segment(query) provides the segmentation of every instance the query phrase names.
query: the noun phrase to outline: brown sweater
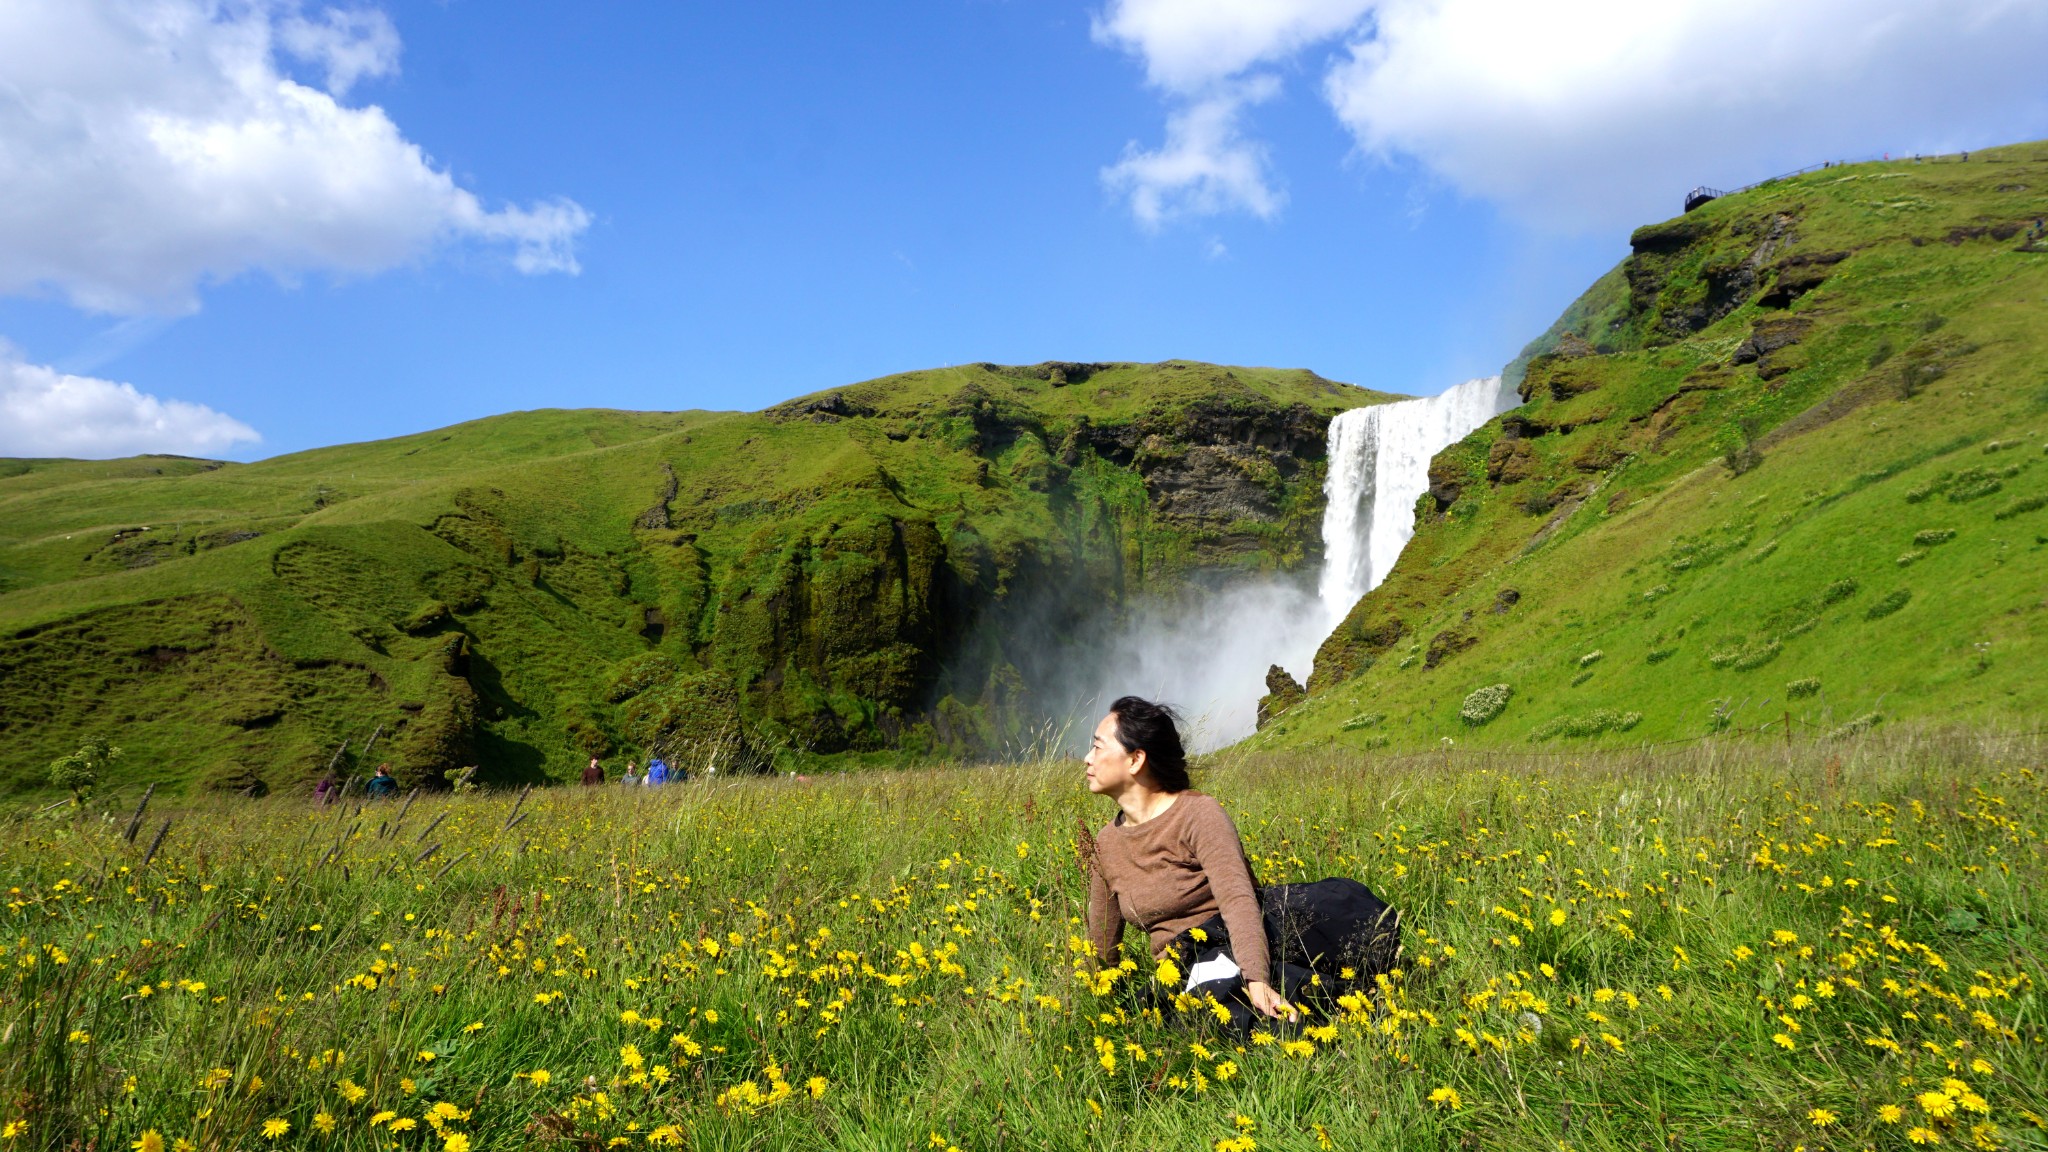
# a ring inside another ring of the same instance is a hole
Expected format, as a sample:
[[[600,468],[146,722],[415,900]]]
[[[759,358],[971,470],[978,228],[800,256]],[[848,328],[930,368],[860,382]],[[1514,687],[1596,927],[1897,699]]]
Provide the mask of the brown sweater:
[[[1159,956],[1176,934],[1221,913],[1230,936],[1232,954],[1248,980],[1270,981],[1269,954],[1253,878],[1234,824],[1212,796],[1187,790],[1164,812],[1143,824],[1125,824],[1122,813],[1097,836],[1088,912],[1088,934],[1098,957],[1112,959],[1127,922],[1149,931],[1152,954]]]

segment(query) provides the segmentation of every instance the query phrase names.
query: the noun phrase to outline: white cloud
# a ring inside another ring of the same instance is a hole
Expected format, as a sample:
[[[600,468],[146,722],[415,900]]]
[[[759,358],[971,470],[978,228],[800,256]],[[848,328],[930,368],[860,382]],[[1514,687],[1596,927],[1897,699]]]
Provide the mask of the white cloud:
[[[1150,83],[1179,95],[1195,94],[1254,66],[1279,59],[1352,28],[1370,6],[1370,0],[1113,0],[1107,13],[1093,22],[1096,41],[1118,47],[1143,58]]]
[[[1107,169],[1145,223],[1148,191],[1154,207],[1191,213],[1254,208],[1254,200],[1223,194],[1176,196],[1170,176],[1201,168],[1200,158],[1253,158],[1258,188],[1272,187],[1258,144],[1242,130],[1243,100],[1232,101],[1233,86],[1271,79],[1277,68],[1320,44],[1341,50],[1323,78],[1323,95],[1367,156],[1412,167],[1427,181],[1488,200],[1538,227],[1566,230],[1623,226],[1670,215],[1692,183],[1737,184],[1819,160],[1969,147],[2036,137],[2048,132],[2048,83],[2038,62],[2048,50],[2048,4],[2033,0],[1670,0],[1652,4],[1607,0],[1115,0],[1094,28],[1097,40],[1141,57],[1150,83],[1176,101],[1165,147]],[[1221,105],[1209,150],[1176,144],[1176,123],[1206,105]],[[1144,156],[1163,159],[1148,169],[1127,167]]]
[[[150,396],[125,383],[64,373],[25,361],[13,346],[0,340],[0,456],[106,458],[148,453],[210,456],[241,443],[257,443],[261,436],[246,424],[202,405]]]
[[[1243,210],[1265,219],[1276,214],[1285,198],[1270,182],[1265,148],[1241,133],[1242,109],[1277,92],[1277,82],[1263,76],[1248,84],[1189,103],[1169,114],[1165,146],[1147,152],[1133,143],[1119,162],[1102,170],[1103,181],[1114,193],[1128,197],[1132,212],[1142,226],[1154,230],[1173,218],[1214,214],[1231,209]]]
[[[590,217],[567,199],[492,210],[438,167],[376,106],[348,107],[341,99],[358,81],[395,72],[400,45],[387,17],[370,9],[309,11],[294,0],[5,0],[0,12],[0,294],[56,293],[79,307],[115,313],[186,312],[196,309],[198,286],[258,270],[285,279],[311,272],[368,274],[399,266],[447,243],[466,241],[510,249],[514,266],[528,273],[577,271],[573,245]],[[287,68],[294,60],[321,74],[324,89],[294,79]]]
[[[2038,136],[2048,125],[2048,86],[2039,62],[2048,45],[2048,5],[2020,0],[1667,0],[1652,5],[1615,0],[1570,0],[1540,5],[1474,0],[1385,0],[1324,84],[1332,107],[1368,153],[1385,158],[1408,157],[1460,192],[1493,201],[1534,224],[1565,229],[1623,226],[1673,215],[1691,184],[1734,185],[1821,160],[1988,145]]]
[[[1244,111],[1279,92],[1277,77],[1255,70],[1353,26],[1370,0],[1113,0],[1110,9],[1092,24],[1095,40],[1136,55],[1145,63],[1148,81],[1172,99],[1164,146],[1152,151],[1131,143],[1121,161],[1104,169],[1101,177],[1112,192],[1127,198],[1134,216],[1146,229],[1156,229],[1169,219],[1243,210],[1264,219],[1276,214],[1285,200],[1271,176],[1265,148],[1243,134]]]

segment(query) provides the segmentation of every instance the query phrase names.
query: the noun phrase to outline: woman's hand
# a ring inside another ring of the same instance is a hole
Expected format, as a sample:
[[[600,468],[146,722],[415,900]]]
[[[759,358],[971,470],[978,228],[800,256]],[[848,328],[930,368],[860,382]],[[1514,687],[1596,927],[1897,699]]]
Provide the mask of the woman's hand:
[[[1281,994],[1269,984],[1262,981],[1248,981],[1245,986],[1246,995],[1254,1008],[1265,1016],[1278,1019],[1283,1018],[1291,1023],[1298,1019],[1298,1010],[1287,1002]]]

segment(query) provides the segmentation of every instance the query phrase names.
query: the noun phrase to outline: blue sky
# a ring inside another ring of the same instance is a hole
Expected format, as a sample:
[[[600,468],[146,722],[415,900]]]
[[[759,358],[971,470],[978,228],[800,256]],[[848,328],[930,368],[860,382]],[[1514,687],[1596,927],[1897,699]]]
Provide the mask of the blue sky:
[[[907,5],[397,2],[377,6],[195,0],[160,84],[100,77],[64,52],[104,32],[120,52],[162,49],[132,28],[133,0],[24,0],[0,24],[0,156],[0,196],[29,206],[0,211],[1,454],[111,455],[150,448],[247,459],[532,407],[745,408],[893,371],[976,360],[1183,358],[1305,368],[1380,389],[1422,394],[1496,370],[1625,250],[1631,226],[1671,213],[1692,183],[1732,184],[1823,157],[1974,146],[2044,135],[2042,81],[1981,78],[1987,63],[2048,47],[2041,6],[1957,0],[1984,20],[1930,49],[1905,0],[1847,6],[1816,0],[1814,21],[1870,21],[1872,9],[1898,9],[1899,29],[1812,71],[1814,90],[1764,96],[1802,109],[1775,122],[1755,101],[1669,120],[1694,102],[1683,84],[1649,92],[1616,58],[1673,73],[1718,37],[1750,41],[1769,7],[1742,2],[1653,19],[1611,45],[1564,28],[1566,49],[1527,44],[1486,19],[1485,0],[1120,0],[1098,5],[960,0]],[[1869,106],[1903,52],[1936,58],[1913,116]],[[270,69],[305,98],[279,112],[269,91],[238,91],[204,54]],[[206,153],[220,132],[260,122],[296,126],[298,145]],[[1521,52],[1588,56],[1492,90]],[[181,154],[156,126],[125,137],[106,125],[162,125],[165,114],[194,127]],[[49,110],[81,91],[104,103],[88,122]],[[391,182],[362,195],[342,185],[388,167]],[[134,159],[137,175],[99,187],[100,173]]]

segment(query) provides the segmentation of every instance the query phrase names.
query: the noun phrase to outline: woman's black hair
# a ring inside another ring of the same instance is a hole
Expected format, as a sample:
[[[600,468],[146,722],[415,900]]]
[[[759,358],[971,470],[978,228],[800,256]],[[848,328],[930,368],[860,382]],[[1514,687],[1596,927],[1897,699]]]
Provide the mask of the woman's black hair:
[[[1143,751],[1146,755],[1146,764],[1157,786],[1165,792],[1181,792],[1191,788],[1184,749],[1176,726],[1177,714],[1171,707],[1134,696],[1126,696],[1114,701],[1109,710],[1116,719],[1116,738],[1128,753]]]

